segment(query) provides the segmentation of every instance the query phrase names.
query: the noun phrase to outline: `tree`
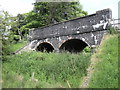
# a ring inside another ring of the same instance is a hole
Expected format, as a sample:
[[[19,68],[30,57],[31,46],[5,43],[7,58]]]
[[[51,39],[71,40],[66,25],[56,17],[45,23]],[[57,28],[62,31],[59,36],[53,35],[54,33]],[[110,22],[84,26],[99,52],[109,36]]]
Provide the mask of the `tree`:
[[[25,23],[27,24],[21,27],[22,30],[26,28],[36,28],[44,26],[51,24],[53,24],[67,20],[72,19],[78,17],[87,15],[87,12],[83,11],[82,8],[81,4],[78,2],[35,2],[34,4],[34,8],[31,12],[27,13],[26,14],[26,19],[24,20],[28,21]]]
[[[4,14],[2,19],[4,19],[2,23],[3,23],[2,27],[5,29],[3,30],[10,29],[6,31],[8,32],[9,31],[12,37],[13,36],[14,36],[13,39],[16,40],[16,35],[20,36],[20,39],[25,39],[30,29],[35,28],[36,28],[49,25],[49,24],[53,24],[64,21],[75,18],[82,16],[88,15],[86,14],[88,13],[82,10],[82,5],[78,2],[35,2],[34,5],[34,9],[31,11],[27,13],[21,14],[19,14],[15,17],[10,16],[7,12],[3,12],[3,14]]]
[[[11,17],[10,15],[9,15],[7,11],[0,11],[0,30],[1,38],[0,36],[1,40],[0,43],[2,43],[2,50],[1,54],[4,55],[9,53],[9,51],[7,47],[8,44],[9,46],[10,42],[11,40],[12,42],[11,35],[12,34],[10,30],[11,26],[11,20],[12,22]]]
[[[1,21],[0,25],[0,29],[3,43],[4,45],[5,42],[10,43],[15,41],[19,41],[20,39],[20,34],[19,31],[20,33],[19,29],[23,24],[20,26],[20,23],[18,19],[20,19],[18,17],[14,17],[11,15],[6,11],[1,11],[0,14],[0,23]]]
[[[38,20],[42,20],[40,19],[44,20],[43,25],[47,25],[52,24],[63,21],[71,19],[82,16],[87,15],[87,12],[83,11],[82,8],[82,7],[79,2],[37,2],[35,3],[34,4],[34,11],[37,15],[35,16],[37,16],[36,19]]]
[[[0,14],[0,29],[2,36],[3,39],[8,38],[9,34],[10,34],[11,22],[12,21],[10,16],[7,11],[1,11]]]

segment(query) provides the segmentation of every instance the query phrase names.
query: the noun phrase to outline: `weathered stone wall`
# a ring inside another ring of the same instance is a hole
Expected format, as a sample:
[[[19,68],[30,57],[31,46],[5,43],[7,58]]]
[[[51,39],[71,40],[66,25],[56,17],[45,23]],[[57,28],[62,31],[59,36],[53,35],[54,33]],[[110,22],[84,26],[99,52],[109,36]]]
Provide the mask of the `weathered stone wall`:
[[[30,31],[29,34],[29,41],[31,42],[31,46],[32,50],[33,48],[35,49],[39,44],[43,42],[47,42],[51,44],[54,48],[56,50],[58,50],[60,47],[66,40],[71,39],[79,39],[83,41],[90,46],[95,45],[99,45],[103,35],[107,28],[108,28],[110,19],[112,18],[112,13],[110,9],[106,9],[104,10],[98,11],[94,14],[82,17],[67,21],[52,25],[40,28],[36,28],[36,29]]]
[[[41,28],[37,28],[33,30],[30,31],[29,36],[29,40],[32,41],[30,40],[43,39],[52,37],[61,36],[76,34],[89,32],[103,30],[107,28],[106,25],[107,25],[107,21],[111,18],[111,11],[108,9],[104,9],[106,10],[102,10],[95,13],[97,14],[94,14],[83,17],[78,18],[64,22],[57,24],[52,25],[45,27]]]
[[[33,40],[36,41],[33,45],[32,43],[32,49],[38,48],[36,47],[39,46],[41,43],[46,42],[51,44],[55,50],[58,50],[62,44],[68,40],[73,39],[78,39],[83,41],[89,46],[95,45],[99,45],[104,33],[106,32],[104,31],[98,31],[100,32],[86,33],[75,35],[63,36],[48,38],[40,40]]]

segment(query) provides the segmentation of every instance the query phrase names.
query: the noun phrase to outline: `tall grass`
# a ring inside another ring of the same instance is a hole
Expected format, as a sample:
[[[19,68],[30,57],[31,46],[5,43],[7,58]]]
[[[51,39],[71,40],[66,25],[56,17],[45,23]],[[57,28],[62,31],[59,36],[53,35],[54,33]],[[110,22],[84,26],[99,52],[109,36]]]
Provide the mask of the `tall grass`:
[[[105,41],[101,47],[101,51],[99,55],[98,53],[96,56],[97,57],[99,61],[95,68],[95,70],[92,76],[91,83],[90,81],[89,87],[92,88],[118,88],[118,75],[119,77],[118,72],[118,35],[113,35],[115,36],[108,36],[109,38],[110,39],[106,40]]]
[[[6,88],[42,88],[53,87],[51,88],[60,87],[79,87],[81,82],[82,77],[86,75],[86,70],[90,63],[90,54],[88,53],[70,54],[72,53],[48,53],[34,52],[30,52],[28,53],[24,53],[12,56],[7,56],[7,58],[6,62],[3,63],[2,78],[3,76],[3,87]]]
[[[7,54],[7,52],[12,53],[13,53],[19,49],[26,45],[27,42],[25,41],[19,41],[21,42],[9,44],[5,47],[8,49],[4,51],[6,51]]]
[[[3,41],[2,50],[1,51],[2,57],[2,61],[6,61],[7,60],[6,56],[9,55],[14,54],[12,53],[16,53],[14,52],[18,50],[27,44],[27,42],[25,41],[21,41],[17,43],[12,43],[5,41]]]

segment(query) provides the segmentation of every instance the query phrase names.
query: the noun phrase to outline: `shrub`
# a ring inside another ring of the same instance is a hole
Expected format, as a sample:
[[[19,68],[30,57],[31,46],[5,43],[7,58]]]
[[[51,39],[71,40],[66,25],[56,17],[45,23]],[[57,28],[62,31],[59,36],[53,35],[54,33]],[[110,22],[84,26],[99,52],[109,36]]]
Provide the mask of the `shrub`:
[[[117,34],[118,33],[116,29],[114,27],[110,27],[108,33],[113,34]]]
[[[86,49],[85,47],[83,51],[87,53],[90,53],[91,49],[90,51],[90,47],[86,47]]]

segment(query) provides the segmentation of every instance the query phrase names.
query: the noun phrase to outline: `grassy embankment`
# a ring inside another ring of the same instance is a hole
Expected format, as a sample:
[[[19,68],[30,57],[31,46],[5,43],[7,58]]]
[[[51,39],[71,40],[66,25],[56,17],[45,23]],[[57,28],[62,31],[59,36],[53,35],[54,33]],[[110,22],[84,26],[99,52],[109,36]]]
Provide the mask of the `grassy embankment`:
[[[34,52],[30,52],[28,53],[24,53],[16,55],[10,56],[6,56],[6,60],[3,63],[3,69],[2,74],[3,82],[2,80],[3,87],[8,88],[12,87],[21,88],[40,88],[49,87],[53,88],[58,87],[79,87],[81,83],[83,78],[87,73],[86,69],[87,69],[90,64],[90,53],[81,53],[77,54],[65,53],[48,53]],[[116,35],[110,36],[112,35],[108,35],[108,39],[104,41],[98,53],[96,53],[97,63],[95,67],[95,69],[89,85],[90,88],[111,88],[118,87],[118,36]]]
[[[27,42],[25,41],[21,41],[17,43],[11,43],[13,44],[7,43],[9,44],[5,43],[8,44],[4,47],[3,45],[4,50],[5,51],[3,51],[5,55],[7,54],[11,54],[18,50],[27,44]]]
[[[83,76],[85,76],[87,72],[86,73],[86,68],[89,66],[90,62],[90,54],[88,53],[70,54],[72,53],[48,53],[34,52],[30,52],[28,53],[24,52],[24,53],[16,55],[10,56],[6,56],[6,59],[4,63],[3,61],[2,79],[3,77],[3,88],[8,88],[12,87],[19,88],[38,88],[53,87],[51,88],[60,87],[79,87],[80,84]]]
[[[97,63],[94,69],[95,69],[93,75],[92,73],[92,77],[91,80],[89,84],[89,88],[118,88],[118,76],[119,78],[118,71],[118,48],[119,46],[120,48],[120,44],[118,47],[118,39],[119,41],[120,39],[120,35],[107,35],[106,38],[103,43],[98,52],[98,53],[95,54],[95,56],[97,59]],[[118,38],[119,36],[119,39]]]

